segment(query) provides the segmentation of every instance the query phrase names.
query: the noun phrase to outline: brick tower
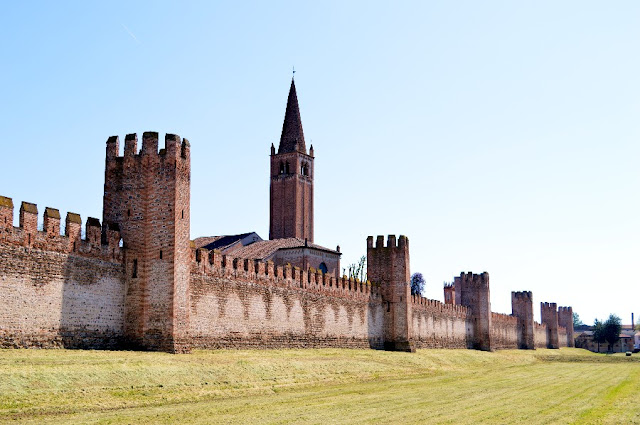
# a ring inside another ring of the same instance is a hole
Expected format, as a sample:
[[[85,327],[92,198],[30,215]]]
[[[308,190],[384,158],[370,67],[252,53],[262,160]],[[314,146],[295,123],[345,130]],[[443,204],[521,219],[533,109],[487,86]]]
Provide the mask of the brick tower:
[[[454,279],[454,283],[456,303],[470,308],[473,325],[473,348],[486,351],[492,351],[491,334],[491,311],[489,281],[489,275],[486,271],[481,274],[474,274],[469,272],[462,274]]]
[[[567,340],[567,347],[574,347],[575,344],[574,339],[574,335],[573,316],[572,307],[558,307],[558,325],[566,328]]]
[[[518,318],[518,344],[520,349],[535,349],[534,332],[533,301],[532,293],[529,291],[523,291],[521,292],[512,292],[512,315]]]
[[[378,236],[374,247],[372,235],[367,238],[367,276],[373,282],[379,284],[384,308],[384,330],[383,334],[385,350],[394,351],[416,351],[411,341],[410,324],[411,316],[411,304],[409,254],[409,242],[406,236],[400,235],[397,245],[395,235],[389,235],[386,248],[384,244],[384,236]]]
[[[137,348],[173,352],[188,352],[187,334],[189,318],[190,193],[190,147],[187,140],[171,134],[166,135],[164,148],[158,152],[158,132],[144,132],[141,152],[137,152],[137,134],[128,134],[125,139],[124,157],[118,157],[119,141],[117,136],[110,137],[107,142],[103,210],[103,226],[119,228],[123,239],[125,258],[125,338],[127,343]]]
[[[545,303],[541,303],[541,323],[547,326],[547,348],[554,349],[559,349],[558,321],[558,317],[557,304],[544,302]]]
[[[313,198],[314,154],[312,145],[307,154],[294,80],[292,78],[280,142],[277,153],[272,143],[271,150],[270,209],[270,223],[269,240],[293,237],[307,240],[313,243]]]

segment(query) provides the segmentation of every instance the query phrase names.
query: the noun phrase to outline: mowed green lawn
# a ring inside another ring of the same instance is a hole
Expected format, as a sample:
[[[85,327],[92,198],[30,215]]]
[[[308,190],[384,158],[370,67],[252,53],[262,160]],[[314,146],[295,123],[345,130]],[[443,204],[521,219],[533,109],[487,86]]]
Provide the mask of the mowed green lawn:
[[[446,423],[455,424],[488,423],[585,423],[640,424],[640,353],[633,356],[593,354],[579,349],[481,352],[470,350],[419,350],[416,354],[361,350],[324,349],[320,350],[298,350],[196,351],[189,355],[172,355],[160,353],[57,350],[0,350],[0,423],[160,423],[199,424],[222,423],[254,424],[269,423],[365,424]]]

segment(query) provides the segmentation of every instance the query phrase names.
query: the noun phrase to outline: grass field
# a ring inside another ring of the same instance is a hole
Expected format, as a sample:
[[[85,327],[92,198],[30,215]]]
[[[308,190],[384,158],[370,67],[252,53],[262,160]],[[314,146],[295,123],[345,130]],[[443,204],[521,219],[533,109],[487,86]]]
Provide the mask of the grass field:
[[[470,350],[420,350],[415,354],[360,350],[196,351],[189,355],[172,355],[160,353],[50,350],[0,350],[0,423],[178,423],[183,424],[236,423],[240,424],[285,423],[351,424],[382,423],[548,423],[640,424],[640,354],[630,357],[595,354],[578,349],[482,352]]]

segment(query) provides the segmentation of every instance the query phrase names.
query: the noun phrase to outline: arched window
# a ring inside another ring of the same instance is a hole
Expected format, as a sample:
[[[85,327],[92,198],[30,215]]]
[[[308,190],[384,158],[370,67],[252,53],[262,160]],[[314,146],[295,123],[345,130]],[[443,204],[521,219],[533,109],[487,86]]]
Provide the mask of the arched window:
[[[284,174],[285,170],[285,167],[283,162],[281,160],[279,170],[279,174]]]
[[[323,262],[319,265],[318,269],[322,271],[323,274],[326,274],[328,271],[327,265]]]
[[[290,166],[289,168],[289,163],[288,160],[285,164],[285,174],[289,174]]]

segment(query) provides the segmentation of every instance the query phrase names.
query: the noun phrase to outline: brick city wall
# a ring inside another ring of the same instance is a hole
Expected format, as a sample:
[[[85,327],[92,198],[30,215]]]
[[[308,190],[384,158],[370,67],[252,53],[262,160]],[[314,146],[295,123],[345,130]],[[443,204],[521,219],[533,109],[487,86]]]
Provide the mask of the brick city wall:
[[[417,348],[471,348],[473,339],[473,329],[468,308],[463,306],[448,304],[418,296],[412,296],[412,338]]]
[[[534,348],[546,348],[548,344],[547,339],[547,326],[536,322],[534,322]]]
[[[207,348],[268,348],[319,347],[382,348],[383,312],[379,294],[375,286],[345,278],[336,280],[333,276],[325,275],[318,271],[313,273],[289,266],[276,266],[271,262],[263,262],[222,255],[218,252],[198,249],[191,270],[191,338],[194,347]]]
[[[124,323],[124,289],[118,232],[106,230],[102,236],[100,223],[95,218],[87,221],[86,239],[80,239],[80,217],[73,213],[67,214],[66,236],[60,235],[59,213],[51,208],[45,209],[44,230],[37,230],[37,207],[32,203],[21,207],[21,227],[12,227],[12,201],[8,198],[2,198],[0,209],[3,218],[0,222],[0,298],[2,302],[0,313],[0,347],[79,348],[114,348],[118,346]],[[100,243],[104,236],[108,243]]]
[[[514,316],[492,312],[491,325],[491,349],[515,349],[519,348],[519,339],[518,318]]]
[[[107,140],[103,221],[88,217],[85,226],[86,237],[82,239],[80,215],[67,213],[63,235],[59,210],[48,208],[44,209],[42,230],[38,228],[38,206],[24,201],[19,208],[19,226],[14,228],[14,206],[11,198],[0,197],[0,347],[65,347],[106,348],[127,347],[186,353],[192,347],[215,348],[248,347],[265,348],[320,347],[383,348],[391,350],[412,351],[416,348],[475,348],[485,350],[522,347],[526,328],[533,334],[533,346],[555,348],[573,343],[572,308],[541,303],[542,324],[533,323],[531,292],[512,294],[514,315],[491,313],[488,273],[462,273],[445,291],[447,304],[410,295],[409,238],[389,235],[386,244],[383,236],[367,238],[367,274],[374,284],[325,274],[314,268],[301,268],[222,255],[218,251],[196,250],[190,246],[190,143],[176,135],[166,134],[164,148],[158,151],[158,132],[144,133],[140,152],[135,133],[125,136],[124,156],[119,156],[119,139],[115,135]],[[311,243],[313,234],[312,192],[294,191],[305,198],[296,200],[295,217],[279,217],[301,224]],[[308,175],[297,162],[294,171],[312,188],[313,164]],[[298,159],[314,156],[294,155]],[[274,194],[272,181],[272,218]]]
[[[558,326],[558,333],[559,347],[566,347],[568,346],[567,335],[567,331],[566,327]]]

